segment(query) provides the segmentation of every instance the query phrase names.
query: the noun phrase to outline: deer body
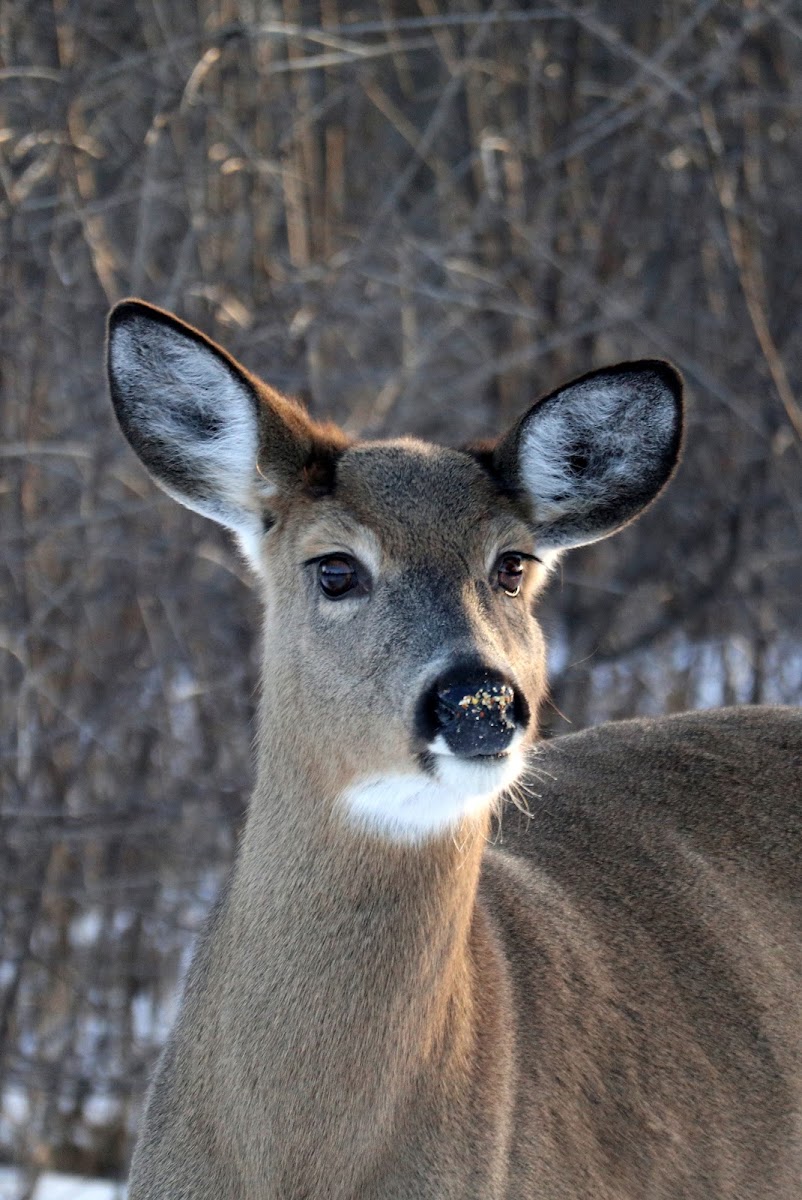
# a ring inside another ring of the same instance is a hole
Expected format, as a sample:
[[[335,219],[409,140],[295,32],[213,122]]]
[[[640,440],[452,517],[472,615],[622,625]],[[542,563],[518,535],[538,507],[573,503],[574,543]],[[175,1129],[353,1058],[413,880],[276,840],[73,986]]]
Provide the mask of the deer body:
[[[549,556],[616,530],[649,501],[671,473],[678,449],[679,385],[664,364],[637,364],[589,377],[538,404],[494,449],[472,454],[405,441],[352,445],[258,383],[202,335],[140,302],[126,302],[113,313],[110,340],[112,394],[123,431],[159,482],[185,503],[233,527],[260,577],[266,615],[255,789],[236,864],[195,956],[179,1017],[154,1082],[131,1172],[130,1200],[653,1200],[797,1200],[802,1191],[802,716],[793,710],[737,710],[607,726],[536,748],[534,715],[545,688],[543,638],[531,611]],[[509,787],[532,815],[498,806]]]

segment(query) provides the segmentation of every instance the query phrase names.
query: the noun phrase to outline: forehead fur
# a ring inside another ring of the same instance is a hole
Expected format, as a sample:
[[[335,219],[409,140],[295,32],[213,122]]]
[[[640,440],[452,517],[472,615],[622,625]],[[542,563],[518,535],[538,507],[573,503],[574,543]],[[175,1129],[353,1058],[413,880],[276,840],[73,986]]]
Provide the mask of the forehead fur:
[[[429,536],[435,530],[444,541],[467,539],[490,520],[502,517],[507,506],[491,476],[470,454],[409,438],[358,444],[348,449],[341,457],[337,470],[334,499],[346,506],[355,518],[369,527],[381,529],[383,543],[389,548],[394,544],[407,544],[424,530]]]

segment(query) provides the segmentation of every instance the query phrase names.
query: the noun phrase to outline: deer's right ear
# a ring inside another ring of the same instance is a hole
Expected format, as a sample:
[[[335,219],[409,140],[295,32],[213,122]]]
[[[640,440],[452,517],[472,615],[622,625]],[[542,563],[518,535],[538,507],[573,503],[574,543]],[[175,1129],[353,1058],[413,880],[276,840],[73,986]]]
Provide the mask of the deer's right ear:
[[[108,369],[112,402],[124,436],[159,486],[184,505],[234,530],[249,560],[258,566],[258,548],[271,495],[301,476],[306,464],[314,460],[315,427],[300,407],[269,389],[253,377],[213,341],[169,313],[137,300],[121,301],[109,314]]]
[[[140,460],[161,487],[186,506],[229,527],[247,542],[259,531],[254,491],[258,453],[258,399],[253,385],[239,366],[211,341],[170,314],[139,301],[121,301],[109,315],[108,370],[112,402],[123,433]]]

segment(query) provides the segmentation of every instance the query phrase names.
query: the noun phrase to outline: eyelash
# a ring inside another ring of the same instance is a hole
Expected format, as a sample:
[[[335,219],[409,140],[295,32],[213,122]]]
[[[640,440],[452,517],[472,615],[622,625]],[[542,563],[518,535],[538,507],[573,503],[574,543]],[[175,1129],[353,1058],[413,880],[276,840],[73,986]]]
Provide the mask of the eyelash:
[[[502,557],[506,554],[514,555],[526,561],[531,561],[542,565],[542,560],[536,555],[532,553],[523,552],[519,550],[506,550],[498,557]]]

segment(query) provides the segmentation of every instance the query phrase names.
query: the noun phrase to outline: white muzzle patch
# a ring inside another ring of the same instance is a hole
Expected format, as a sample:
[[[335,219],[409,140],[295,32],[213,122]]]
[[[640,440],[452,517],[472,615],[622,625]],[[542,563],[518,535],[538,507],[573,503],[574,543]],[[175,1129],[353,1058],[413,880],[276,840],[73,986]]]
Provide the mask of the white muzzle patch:
[[[406,842],[421,842],[444,834],[457,827],[463,818],[484,815],[504,790],[512,786],[521,776],[525,761],[519,738],[504,756],[488,760],[460,758],[450,753],[438,753],[436,744],[432,747],[435,766],[433,774],[416,773],[376,775],[352,784],[343,794],[341,799],[350,820],[390,840]]]

